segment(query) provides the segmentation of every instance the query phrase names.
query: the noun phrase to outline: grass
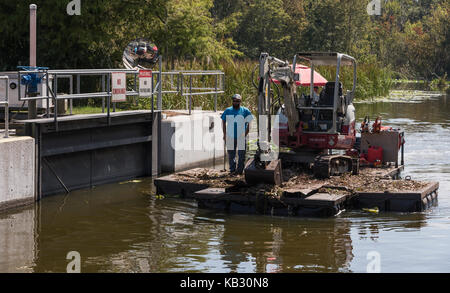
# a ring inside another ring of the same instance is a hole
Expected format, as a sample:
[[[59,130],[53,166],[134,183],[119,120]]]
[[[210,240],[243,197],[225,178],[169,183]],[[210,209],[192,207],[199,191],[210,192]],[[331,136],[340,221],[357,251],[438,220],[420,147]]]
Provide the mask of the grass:
[[[243,97],[242,105],[248,108],[255,113],[258,105],[256,99],[257,91],[251,80],[253,71],[258,64],[258,61],[246,60],[235,60],[232,62],[226,62],[216,65],[211,64],[205,65],[193,62],[177,62],[176,70],[222,70],[225,74],[225,93],[218,96],[217,106],[219,110],[230,106],[230,98],[233,94],[238,93]],[[387,96],[394,83],[392,79],[392,72],[388,69],[375,64],[364,64],[358,66],[357,75],[357,84],[355,96],[355,101]],[[165,94],[163,97],[163,109],[186,109],[186,98],[176,94]],[[101,113],[101,99],[94,100],[88,99],[84,104],[78,105],[73,109],[73,114],[84,114]],[[121,103],[117,103],[117,111],[126,110],[147,109],[151,109],[151,99],[138,99],[137,105],[131,100]],[[202,96],[194,96],[192,100],[192,109],[199,108],[206,110],[210,110],[214,109],[214,95],[204,95]],[[341,73],[341,79],[344,85],[344,89],[351,89],[353,77],[353,69],[347,66],[342,68]],[[208,77],[193,78],[193,87],[210,86],[214,86],[214,79]],[[326,79],[331,81],[335,79],[335,68],[322,66],[317,68],[317,71],[323,75]],[[170,84],[169,80],[164,80],[163,84],[170,89]],[[185,78],[184,83],[185,87],[189,84],[189,80]],[[169,71],[165,65],[166,71]]]
[[[73,115],[82,114],[95,114],[102,113],[102,109],[101,107],[93,106],[74,106],[73,109],[72,113]],[[123,111],[127,109],[120,109],[117,107],[116,106],[116,111]],[[107,110],[105,106],[105,114]],[[111,108],[111,113],[113,110],[111,106]]]
[[[386,97],[394,84],[392,77],[392,73],[388,68],[384,68],[378,65],[372,64],[362,64],[357,67],[357,85],[355,91],[355,101],[372,99],[378,97]],[[353,68],[349,67],[343,67],[341,70],[340,78],[344,86],[344,90],[349,90],[352,88],[353,80]],[[329,81],[334,80],[335,76],[335,67],[320,67],[316,70],[319,72]]]
[[[430,85],[429,85],[432,90],[435,90],[444,91],[448,90],[450,86],[450,82],[448,81],[447,80],[447,73],[445,73],[444,76],[437,78],[431,81]]]

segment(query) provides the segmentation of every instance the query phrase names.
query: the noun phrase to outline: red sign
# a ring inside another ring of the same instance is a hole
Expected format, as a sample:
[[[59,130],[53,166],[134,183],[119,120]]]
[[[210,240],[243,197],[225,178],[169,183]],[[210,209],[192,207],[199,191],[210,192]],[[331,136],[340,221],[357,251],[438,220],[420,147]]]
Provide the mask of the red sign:
[[[139,75],[139,96],[143,97],[147,96],[147,97],[151,95],[152,93],[152,71],[150,70],[140,70]]]
[[[152,76],[152,71],[150,70],[140,70],[139,73],[139,78],[151,78]]]

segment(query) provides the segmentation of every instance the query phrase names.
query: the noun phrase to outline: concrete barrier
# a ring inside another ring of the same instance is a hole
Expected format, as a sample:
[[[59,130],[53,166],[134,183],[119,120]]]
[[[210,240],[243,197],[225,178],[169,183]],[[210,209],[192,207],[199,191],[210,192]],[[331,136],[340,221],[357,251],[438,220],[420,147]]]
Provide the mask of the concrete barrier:
[[[33,203],[35,199],[35,145],[33,137],[21,137],[0,138],[0,212],[8,209]]]
[[[215,112],[195,110],[192,115],[188,115],[183,111],[173,111],[176,115],[165,117],[161,123],[161,168],[162,172],[174,172],[193,168],[212,163],[223,164],[224,148],[222,128],[220,116],[220,112]]]

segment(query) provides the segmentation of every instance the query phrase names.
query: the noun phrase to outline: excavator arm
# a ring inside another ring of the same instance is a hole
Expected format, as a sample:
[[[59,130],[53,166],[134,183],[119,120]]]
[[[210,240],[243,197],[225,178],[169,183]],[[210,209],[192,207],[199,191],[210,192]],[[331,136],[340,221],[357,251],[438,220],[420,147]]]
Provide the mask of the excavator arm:
[[[271,116],[276,113],[271,113],[271,106],[270,89],[273,77],[281,82],[285,109],[288,119],[290,133],[294,135],[299,119],[299,114],[296,108],[295,97],[296,99],[295,72],[295,58],[293,66],[289,66],[289,62],[281,60],[272,56],[267,53],[261,53],[259,61],[258,108],[258,120],[257,118],[258,131],[257,150],[254,158],[249,161],[245,169],[245,176],[247,183],[254,183],[265,182],[275,184],[281,184],[282,180],[281,167],[281,162],[270,148],[271,134]]]

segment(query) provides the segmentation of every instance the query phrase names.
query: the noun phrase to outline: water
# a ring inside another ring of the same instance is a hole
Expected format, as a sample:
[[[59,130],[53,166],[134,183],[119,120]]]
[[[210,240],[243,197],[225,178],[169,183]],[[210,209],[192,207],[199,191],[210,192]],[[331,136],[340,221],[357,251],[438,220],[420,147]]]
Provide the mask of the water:
[[[195,201],[182,201],[175,198],[158,199],[154,196],[151,178],[147,178],[97,187],[91,190],[76,191],[67,196],[63,195],[46,198],[34,206],[0,214],[0,272],[65,272],[69,262],[66,258],[69,251],[78,251],[81,256],[81,272],[366,272],[371,266],[373,255],[379,256],[380,272],[450,272],[450,172],[450,97],[423,92],[402,93],[402,101],[385,100],[381,102],[356,104],[359,123],[366,113],[374,117],[380,112],[384,124],[403,128],[406,133],[405,161],[407,165],[403,174],[418,180],[440,181],[438,204],[425,212],[408,214],[394,213],[367,214],[361,211],[346,211],[333,218],[289,218],[251,215],[233,215],[197,208]]]

